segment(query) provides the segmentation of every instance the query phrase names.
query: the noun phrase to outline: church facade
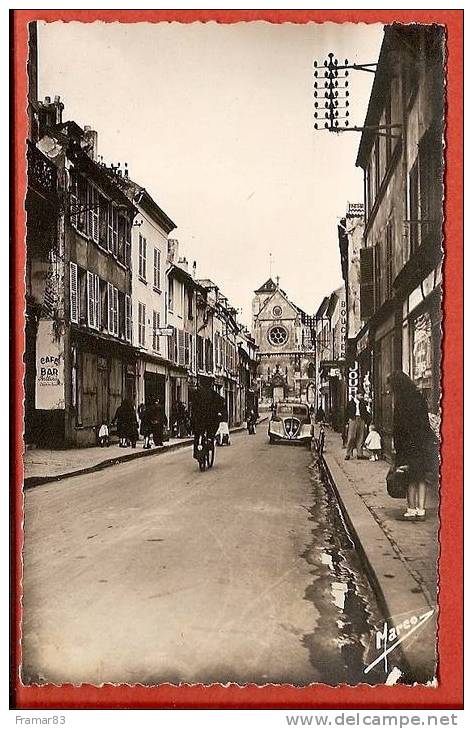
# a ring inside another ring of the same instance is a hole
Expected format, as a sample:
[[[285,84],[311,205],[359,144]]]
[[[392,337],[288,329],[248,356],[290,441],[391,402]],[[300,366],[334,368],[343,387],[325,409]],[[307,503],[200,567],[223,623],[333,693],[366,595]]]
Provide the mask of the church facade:
[[[258,348],[258,371],[259,395],[261,401],[277,402],[284,399],[292,399],[303,402],[314,403],[315,383],[315,372],[314,353],[308,315],[293,303],[279,286],[279,277],[275,283],[271,277],[259,288],[255,291],[252,306],[252,333]]]

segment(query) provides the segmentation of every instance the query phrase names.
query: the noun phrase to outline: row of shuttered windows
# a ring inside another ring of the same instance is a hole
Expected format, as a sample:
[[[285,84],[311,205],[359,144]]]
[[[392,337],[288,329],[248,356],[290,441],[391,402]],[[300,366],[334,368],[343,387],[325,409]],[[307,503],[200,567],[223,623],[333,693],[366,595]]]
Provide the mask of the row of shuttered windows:
[[[138,276],[144,281],[148,281],[147,272],[147,239],[139,233],[138,254]],[[159,248],[154,247],[153,252],[153,275],[152,280],[154,288],[161,289],[161,252]]]
[[[114,336],[122,338],[129,342],[132,342],[132,304],[130,296],[121,292],[110,283],[100,279],[98,275],[80,268],[76,263],[70,262],[70,323],[84,324],[98,331],[104,331]]]
[[[424,134],[418,145],[419,152],[410,170],[406,181],[408,198],[407,220],[404,221],[405,231],[396,230],[394,218],[388,221],[382,234],[375,244],[360,250],[361,308],[361,319],[368,320],[381,305],[393,297],[393,280],[396,274],[395,258],[397,253],[398,268],[407,262],[421,244],[431,242],[433,246],[440,247],[442,228],[442,137],[437,127],[433,124]],[[370,205],[368,200],[367,209],[369,215]]]
[[[231,372],[237,372],[237,354],[235,345],[218,333],[215,333],[214,342],[215,360],[216,366]]]
[[[70,319],[72,323],[85,324],[98,331],[104,331],[132,343],[132,301],[130,296],[121,292],[111,284],[102,280],[95,274],[80,268],[76,263],[70,262]],[[217,366],[232,372],[237,371],[237,356],[235,346],[216,332],[213,349],[211,340],[197,336],[197,366],[199,370],[212,370],[214,361]],[[179,366],[194,368],[193,355],[193,335],[183,330],[175,330],[169,341],[169,359]],[[138,346],[147,347],[147,325],[145,304],[138,302]],[[159,353],[161,338],[156,331],[160,328],[160,313],[153,310],[152,333],[152,349]]]
[[[109,200],[88,180],[76,173],[72,173],[70,189],[70,217],[71,225],[77,230],[92,239],[99,247],[113,255],[124,264],[131,266],[131,228],[129,220],[119,212],[118,206]]]
[[[145,348],[148,346],[146,305],[140,301],[138,304],[138,346]],[[161,349],[161,338],[157,331],[161,327],[160,320],[160,313],[154,309],[152,320],[152,350],[159,353]]]

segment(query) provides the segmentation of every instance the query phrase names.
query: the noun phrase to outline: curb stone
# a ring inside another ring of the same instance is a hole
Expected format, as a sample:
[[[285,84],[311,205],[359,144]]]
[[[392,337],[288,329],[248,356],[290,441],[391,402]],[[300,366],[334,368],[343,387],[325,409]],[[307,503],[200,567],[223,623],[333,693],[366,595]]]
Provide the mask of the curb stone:
[[[193,437],[188,437],[176,443],[174,443],[149,450],[138,450],[134,453],[129,453],[122,455],[118,455],[95,464],[56,475],[34,476],[24,478],[23,490],[28,490],[36,486],[47,483],[61,481],[76,476],[89,474],[116,465],[140,458],[160,455],[171,452],[178,449],[192,445],[193,441]],[[230,429],[231,434],[246,430],[246,426],[240,426]],[[267,417],[263,417],[259,419],[258,424],[262,423]]]
[[[344,516],[367,572],[368,578],[373,589],[389,628],[414,615],[419,617],[436,606],[430,604],[406,565],[359,495],[355,491],[334,457],[325,452],[320,461],[322,468],[337,496]],[[437,659],[437,622],[435,613],[421,629],[399,646],[407,665],[417,683],[425,683],[432,680],[436,675]]]

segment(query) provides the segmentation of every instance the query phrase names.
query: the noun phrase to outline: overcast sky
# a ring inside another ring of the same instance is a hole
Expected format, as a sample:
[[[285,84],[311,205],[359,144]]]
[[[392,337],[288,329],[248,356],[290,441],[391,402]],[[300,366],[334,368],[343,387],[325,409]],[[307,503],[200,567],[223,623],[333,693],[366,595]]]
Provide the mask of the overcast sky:
[[[181,251],[191,262],[196,259],[198,278],[212,278],[235,306],[243,310],[242,319],[249,323],[253,291],[269,277],[269,251],[273,258],[272,272],[295,303],[314,314],[323,296],[339,286],[341,280],[336,221],[345,214],[347,202],[363,201],[362,173],[354,167],[360,134],[336,135],[313,130],[313,60],[322,61],[329,51],[352,62],[376,63],[382,39],[382,25],[237,23],[233,25],[161,23],[155,24],[39,23],[39,96],[60,95],[65,104],[64,119],[93,127],[99,134],[99,152],[107,163],[127,162],[131,177],[146,188],[176,224]],[[351,72],[352,123],[363,124],[373,77],[371,73]]]

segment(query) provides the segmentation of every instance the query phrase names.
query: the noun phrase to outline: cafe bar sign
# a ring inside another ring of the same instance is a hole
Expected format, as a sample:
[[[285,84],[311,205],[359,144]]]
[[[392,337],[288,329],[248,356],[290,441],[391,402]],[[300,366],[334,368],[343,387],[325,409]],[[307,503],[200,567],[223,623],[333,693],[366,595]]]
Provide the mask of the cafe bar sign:
[[[39,320],[38,325],[36,355],[36,408],[42,410],[56,410],[65,408],[64,365],[63,338],[58,339],[51,320]]]

